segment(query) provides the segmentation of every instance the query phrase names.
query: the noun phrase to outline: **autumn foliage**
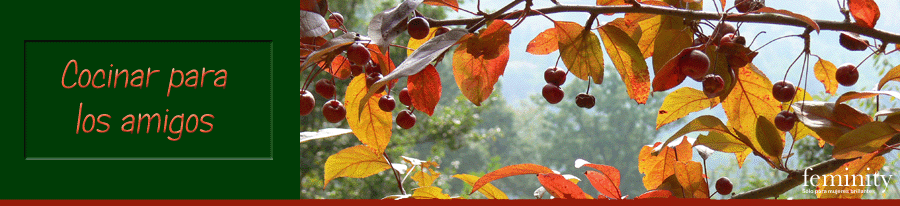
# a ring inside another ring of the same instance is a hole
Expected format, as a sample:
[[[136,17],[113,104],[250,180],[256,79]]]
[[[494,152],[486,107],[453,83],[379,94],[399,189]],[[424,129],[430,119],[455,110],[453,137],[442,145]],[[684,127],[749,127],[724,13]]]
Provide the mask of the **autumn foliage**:
[[[563,199],[611,199],[678,198],[711,198],[710,181],[719,177],[708,177],[702,163],[695,160],[693,151],[699,147],[701,159],[707,160],[709,150],[734,155],[740,168],[751,155],[762,158],[772,169],[794,175],[799,168],[790,168],[786,162],[794,155],[793,143],[808,136],[819,141],[819,146],[833,145],[832,161],[843,161],[842,169],[820,172],[838,175],[865,175],[880,169],[884,163],[883,155],[898,148],[900,129],[900,107],[877,111],[873,117],[845,102],[885,95],[900,98],[900,92],[880,90],[887,82],[900,80],[900,66],[885,73],[875,90],[836,94],[841,76],[835,64],[819,57],[809,50],[810,34],[827,29],[818,25],[823,22],[789,11],[767,7],[760,1],[746,0],[736,8],[747,13],[735,12],[732,1],[633,0],[601,1],[584,8],[556,6],[556,10],[531,8],[531,1],[513,0],[511,6],[526,2],[525,10],[509,12],[507,7],[493,13],[474,13],[476,18],[465,22],[427,19],[432,28],[416,32],[425,38],[408,40],[406,59],[396,64],[389,58],[388,47],[407,30],[407,23],[421,3],[461,11],[456,0],[405,0],[394,8],[377,14],[369,21],[367,34],[346,31],[328,9],[328,0],[304,0],[301,6],[302,70],[312,69],[311,75],[324,71],[339,79],[352,79],[343,94],[334,95],[346,108],[346,120],[360,144],[331,155],[325,164],[325,186],[337,177],[363,178],[391,169],[400,184],[399,173],[409,174],[419,187],[408,193],[400,186],[400,193],[385,199],[423,198],[454,199],[432,183],[441,175],[451,176],[472,186],[471,193],[479,192],[492,199],[506,199],[507,195],[489,183],[495,180],[518,175],[533,175],[542,186],[535,191],[535,198],[547,196]],[[433,115],[441,97],[441,78],[434,65],[452,55],[453,76],[464,97],[477,107],[487,100],[510,60],[510,49],[523,50],[534,55],[549,55],[559,50],[560,67],[578,78],[570,81],[588,81],[594,84],[625,84],[625,92],[637,104],[645,104],[651,95],[665,95],[654,128],[659,129],[699,111],[723,110],[727,119],[706,115],[691,119],[664,142],[648,143],[636,155],[646,194],[621,194],[621,175],[615,167],[575,159],[575,168],[584,168],[581,174],[600,194],[586,194],[577,184],[581,179],[574,175],[560,173],[540,165],[526,163],[506,166],[479,177],[467,174],[441,174],[434,171],[438,163],[402,156],[404,164],[393,160],[384,151],[390,146],[395,112],[379,109],[379,98],[407,87],[411,101],[401,108]],[[752,63],[762,47],[750,48],[747,38],[729,23],[744,17],[757,23],[770,17],[803,23],[767,22],[805,28],[803,33],[784,38],[804,38],[806,45],[796,58],[804,58],[797,68],[808,71],[811,66],[814,76],[804,75],[800,81],[817,80],[827,93],[838,97],[835,102],[816,101],[799,85],[784,95],[772,86],[785,78],[767,76]],[[880,17],[879,7],[871,0],[848,0],[839,10],[847,16],[846,28],[862,27],[870,35],[880,31],[873,28]],[[510,36],[525,18],[546,18],[554,24],[529,41],[527,48],[510,48]],[[897,35],[871,42],[861,40],[860,34],[843,33],[839,43],[849,50],[868,50],[878,54],[889,54],[899,49],[886,47],[890,43],[898,44]],[[677,15],[656,15],[662,11],[685,11],[709,8],[716,3],[717,24]],[[585,24],[553,20],[542,12],[558,11],[586,12],[592,15]],[[621,78],[622,82],[603,82],[606,55]],[[347,50],[352,44],[364,44],[369,56],[361,63]],[[684,81],[702,81],[713,77],[716,82],[697,88],[683,86]],[[823,194],[819,198],[860,198],[861,194]],[[594,22],[597,15],[621,16],[607,23]],[[735,197],[773,198],[777,193],[743,197],[737,190]],[[304,92],[312,80],[310,76],[300,83]],[[797,119],[783,119],[782,111],[795,115]],[[371,80],[369,73],[378,73],[383,78]],[[860,189],[848,186],[839,188],[823,187],[817,189]],[[407,78],[406,85],[395,85],[400,78]],[[354,67],[365,68],[365,72],[353,72]],[[686,137],[691,133],[700,133],[696,139]],[[826,30],[844,31],[832,26]],[[838,39],[821,43],[836,44]]]

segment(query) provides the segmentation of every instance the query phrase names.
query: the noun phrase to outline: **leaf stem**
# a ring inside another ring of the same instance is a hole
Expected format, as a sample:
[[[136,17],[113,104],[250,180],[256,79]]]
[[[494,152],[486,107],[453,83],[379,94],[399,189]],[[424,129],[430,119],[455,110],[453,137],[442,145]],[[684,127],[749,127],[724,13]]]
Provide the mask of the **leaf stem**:
[[[405,190],[402,185],[402,180],[401,180],[398,172],[394,167],[392,162],[389,156],[384,151],[383,156],[391,168],[391,170],[392,170],[398,185],[398,188],[403,196],[407,194],[405,191]]]

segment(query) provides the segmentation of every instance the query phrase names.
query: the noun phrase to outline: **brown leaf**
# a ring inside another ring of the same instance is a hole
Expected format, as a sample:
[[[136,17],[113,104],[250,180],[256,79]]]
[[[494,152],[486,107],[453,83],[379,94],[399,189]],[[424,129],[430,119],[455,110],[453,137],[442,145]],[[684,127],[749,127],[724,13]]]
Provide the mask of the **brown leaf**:
[[[848,6],[851,13],[855,20],[858,25],[870,28],[874,27],[880,17],[880,11],[878,5],[872,0],[849,0]]]
[[[311,53],[316,50],[327,42],[328,41],[321,37],[305,37],[300,39],[300,56],[301,58],[305,58]]]
[[[840,137],[845,134],[872,121],[871,117],[845,104],[837,104],[829,102],[805,101],[807,102],[796,102],[791,106],[801,123],[817,134],[824,141],[830,144],[835,144]]]
[[[880,95],[889,95],[893,97],[894,98],[900,98],[900,93],[893,91],[851,91],[846,93],[845,93],[838,98],[839,99],[834,102],[836,103],[840,103],[845,102],[850,100],[868,98],[874,97]]]
[[[886,142],[896,135],[900,133],[894,126],[889,123],[875,121],[864,125],[845,134],[840,137],[835,144],[832,154],[833,158],[838,159],[849,159],[859,157],[875,151],[883,147]]]
[[[532,164],[518,164],[504,167],[486,174],[480,178],[472,185],[473,189],[470,194],[480,189],[480,188],[494,180],[495,180],[511,176],[530,174],[553,173],[551,169],[540,165]]]
[[[800,14],[797,14],[787,10],[774,9],[769,7],[764,7],[755,11],[755,12],[766,13],[772,13],[784,15],[796,18],[804,22],[810,26],[819,33],[820,31],[820,27],[815,21],[808,17]]]

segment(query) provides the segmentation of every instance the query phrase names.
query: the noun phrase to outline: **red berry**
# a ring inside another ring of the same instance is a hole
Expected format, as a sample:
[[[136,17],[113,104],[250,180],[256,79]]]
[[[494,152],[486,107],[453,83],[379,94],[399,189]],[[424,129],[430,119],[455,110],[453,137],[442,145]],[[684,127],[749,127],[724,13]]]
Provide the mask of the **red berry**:
[[[352,63],[358,65],[363,65],[369,62],[371,58],[371,57],[368,50],[363,44],[359,43],[352,43],[347,50],[347,57],[351,62]]]
[[[337,123],[341,121],[345,118],[346,114],[346,110],[340,101],[334,100],[330,100],[323,105],[323,114],[328,122],[335,123]]]
[[[544,74],[544,78],[546,82],[557,86],[560,86],[565,83],[566,79],[566,72],[561,69],[557,67],[551,67],[546,70]]]
[[[703,80],[706,75],[709,68],[710,62],[708,56],[704,53],[696,49],[689,48],[682,51],[682,53],[688,52],[684,54],[679,62],[679,66],[682,73],[686,75],[699,82]]]
[[[723,45],[725,43],[733,43],[735,37],[734,33],[729,33],[725,35],[720,39],[719,45]]]
[[[791,82],[787,81],[779,81],[774,84],[772,89],[772,93],[775,99],[781,102],[787,102],[792,100],[796,94],[796,90],[794,86]]]
[[[408,88],[403,88],[399,93],[399,99],[402,104],[407,105],[407,106],[412,105],[412,101]]]
[[[300,90],[300,115],[304,116],[310,114],[311,112],[315,107],[315,99],[312,94],[312,93],[306,90]]]
[[[733,24],[727,22],[721,23],[723,24],[718,25],[714,32],[712,36],[713,40],[713,44],[714,44],[718,45],[720,42],[722,37],[729,33],[733,33],[737,32]]]
[[[795,113],[787,111],[781,111],[775,116],[774,121],[775,125],[779,130],[787,132],[793,128],[795,123],[798,119],[798,118]]]
[[[366,81],[366,87],[371,89],[371,86],[376,82],[382,79],[384,77],[379,73],[372,73],[372,74],[367,76]],[[384,91],[384,85],[376,90],[376,93],[380,93]]]
[[[430,27],[429,24],[426,19],[425,19],[421,17],[413,17],[408,23],[407,29],[410,36],[415,39],[422,39],[427,37],[430,31]]]
[[[578,107],[585,108],[589,109],[595,106],[595,97],[592,95],[584,93],[579,93],[581,94],[576,95],[576,104]]]
[[[847,49],[851,51],[862,51],[868,48],[869,44],[868,40],[867,40],[860,38],[858,34],[852,33],[842,32],[839,36],[839,41],[840,45]]]
[[[408,129],[413,127],[415,125],[416,121],[416,116],[409,110],[402,110],[397,116],[396,121],[397,125],[404,129]]]
[[[550,83],[548,83],[543,87],[542,92],[543,97],[551,104],[555,104],[560,102],[563,98],[564,94],[563,90],[559,87]]]
[[[711,98],[719,96],[725,85],[723,78],[721,76],[714,74],[710,74],[705,77],[705,78],[702,83],[703,87],[704,95],[705,93],[707,97]]]
[[[726,177],[722,177],[716,181],[716,185],[715,186],[718,193],[722,195],[726,195],[731,193],[733,189],[733,185],[731,181]]]
[[[859,77],[859,74],[857,68],[853,65],[849,63],[847,63],[837,68],[836,73],[836,79],[838,83],[844,86],[850,86],[854,85],[857,81]]]
[[[450,31],[450,29],[445,27],[440,27],[438,28],[437,28],[435,32],[435,36],[438,36],[445,33]]]
[[[380,68],[379,64],[378,64],[374,62],[369,62],[366,66],[365,71],[366,75],[370,75],[374,73],[382,74],[381,68]]]
[[[745,46],[746,44],[746,40],[744,36],[736,36],[733,40],[734,43],[740,45]]]
[[[744,13],[762,8],[763,6],[762,2],[761,2],[757,0],[735,0],[734,3],[735,7],[738,11],[739,12]]]
[[[363,73],[364,69],[363,66],[359,65],[351,65],[350,67],[351,75],[355,77],[356,76]]]
[[[339,13],[334,12],[329,19],[331,19],[338,23],[339,25],[343,25],[344,21],[344,17]]]
[[[332,80],[328,79],[321,79],[316,83],[315,87],[315,91],[326,99],[330,99],[334,96],[336,88]]]
[[[382,96],[379,100],[379,108],[382,110],[386,112],[390,112],[393,111],[396,105],[394,98],[388,95],[384,95],[386,96]]]

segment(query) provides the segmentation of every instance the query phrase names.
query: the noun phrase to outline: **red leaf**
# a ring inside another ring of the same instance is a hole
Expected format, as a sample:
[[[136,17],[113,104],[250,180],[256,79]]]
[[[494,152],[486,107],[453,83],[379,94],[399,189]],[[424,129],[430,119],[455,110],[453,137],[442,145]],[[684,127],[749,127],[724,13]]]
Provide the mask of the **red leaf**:
[[[537,55],[545,55],[553,52],[558,50],[559,46],[556,28],[550,28],[541,33],[536,37],[527,45],[526,52]]]
[[[491,172],[485,175],[480,178],[472,185],[473,189],[470,193],[470,195],[491,181],[511,176],[528,174],[554,173],[551,169],[540,165],[532,164],[519,164],[507,166]],[[561,178],[564,180],[566,178]]]
[[[849,0],[849,9],[857,24],[864,27],[873,28],[880,17],[880,11],[878,5],[872,0]]]
[[[434,110],[440,99],[442,90],[442,87],[439,74],[434,66],[429,64],[425,69],[414,75],[410,76],[409,75],[407,89],[408,87],[413,106],[417,109],[424,112],[430,116],[434,114]]]
[[[444,6],[451,7],[454,11],[458,11],[459,6],[458,5],[458,1],[456,0],[425,0],[423,3],[431,5],[440,6]]]
[[[666,190],[653,190],[644,193],[634,198],[635,199],[642,199],[661,198],[673,198],[675,197],[670,191]]]
[[[677,55],[670,59],[659,71],[654,78],[652,84],[654,92],[659,91],[665,91],[677,86],[683,82],[686,77],[686,75],[681,72],[681,68],[679,67],[679,63],[683,57],[691,52],[692,48],[688,48],[683,50]]]
[[[335,77],[342,80],[347,79],[351,74],[350,68],[351,64],[347,58],[346,58],[342,55],[337,55],[333,61],[331,63],[331,68],[327,69],[326,71],[333,75]]]
[[[557,174],[550,172],[552,173],[545,173],[537,175],[538,179],[543,187],[552,195],[557,198],[562,199],[588,199],[591,197],[585,193],[574,183],[566,179],[561,175]]]
[[[321,37],[305,37],[300,39],[300,57],[303,58],[307,57],[308,55],[323,45],[328,41]]]
[[[601,194],[611,199],[620,199],[621,195],[619,188],[620,180],[620,175],[616,169],[609,166],[603,165],[597,165],[600,166],[608,167],[616,171],[611,174],[603,173],[595,171],[589,171],[585,172],[585,174],[594,188],[598,190]]]

